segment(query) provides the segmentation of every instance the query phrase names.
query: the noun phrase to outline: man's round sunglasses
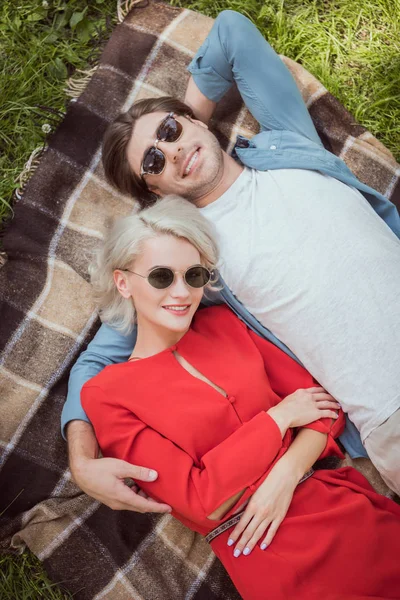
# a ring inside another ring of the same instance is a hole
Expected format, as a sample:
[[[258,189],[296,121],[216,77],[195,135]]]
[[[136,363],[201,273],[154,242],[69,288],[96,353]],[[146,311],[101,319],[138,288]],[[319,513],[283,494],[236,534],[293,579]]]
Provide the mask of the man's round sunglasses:
[[[193,288],[203,288],[210,280],[213,272],[201,265],[195,265],[190,267],[185,271],[174,271],[168,267],[157,267],[151,270],[149,274],[145,276],[127,269],[121,269],[122,271],[126,271],[146,279],[151,286],[157,289],[166,289],[174,283],[175,279],[176,273],[181,273],[186,284]]]
[[[175,142],[180,139],[183,132],[183,127],[181,123],[175,119],[173,111],[167,115],[167,116],[160,124],[156,132],[156,139],[153,146],[146,150],[143,157],[140,170],[140,175],[142,179],[145,174],[159,175],[164,171],[166,163],[166,158],[164,154],[157,146],[160,141],[167,142]]]

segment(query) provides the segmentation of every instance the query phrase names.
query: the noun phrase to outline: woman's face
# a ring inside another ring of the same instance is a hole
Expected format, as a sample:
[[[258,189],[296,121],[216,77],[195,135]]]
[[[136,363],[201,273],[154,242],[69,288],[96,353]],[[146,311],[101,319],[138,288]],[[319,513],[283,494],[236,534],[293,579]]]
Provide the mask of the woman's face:
[[[171,268],[175,272],[175,279],[171,286],[166,289],[157,289],[151,286],[147,279],[128,272],[116,271],[114,276],[116,284],[121,294],[126,298],[132,298],[136,310],[138,326],[142,327],[150,325],[153,329],[164,330],[176,333],[185,333],[188,329],[194,314],[200,304],[203,293],[203,288],[193,288],[187,285],[183,278],[184,272],[190,267],[201,263],[200,252],[187,240],[167,235],[159,235],[144,242],[142,254],[127,268],[146,277],[154,267],[162,266]]]

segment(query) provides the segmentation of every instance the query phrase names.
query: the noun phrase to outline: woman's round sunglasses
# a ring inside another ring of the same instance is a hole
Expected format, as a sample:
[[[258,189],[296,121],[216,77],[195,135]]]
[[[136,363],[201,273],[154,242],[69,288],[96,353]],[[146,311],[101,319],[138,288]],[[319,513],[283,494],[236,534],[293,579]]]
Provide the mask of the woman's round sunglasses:
[[[153,146],[146,150],[143,157],[140,170],[140,175],[143,179],[144,174],[159,175],[164,171],[166,163],[166,158],[164,154],[157,146],[160,141],[167,142],[175,142],[179,140],[183,132],[183,127],[181,123],[175,119],[173,111],[166,116],[157,129],[155,142]]]
[[[145,276],[127,269],[120,269],[123,271],[127,271],[143,278],[147,280],[151,286],[157,289],[166,289],[174,283],[176,273],[181,273],[186,284],[193,288],[203,288],[210,280],[213,272],[201,265],[195,265],[190,267],[185,271],[174,271],[168,267],[157,267],[151,270],[149,274]]]

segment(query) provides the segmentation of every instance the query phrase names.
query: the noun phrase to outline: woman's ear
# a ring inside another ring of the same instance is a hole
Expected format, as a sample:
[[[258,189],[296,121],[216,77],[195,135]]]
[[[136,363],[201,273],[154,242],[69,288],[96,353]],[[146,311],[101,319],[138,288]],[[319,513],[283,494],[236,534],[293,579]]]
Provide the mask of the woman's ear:
[[[119,292],[122,296],[123,297],[127,299],[131,297],[131,293],[128,287],[128,282],[127,278],[126,273],[120,270],[115,270],[113,274],[114,282]]]

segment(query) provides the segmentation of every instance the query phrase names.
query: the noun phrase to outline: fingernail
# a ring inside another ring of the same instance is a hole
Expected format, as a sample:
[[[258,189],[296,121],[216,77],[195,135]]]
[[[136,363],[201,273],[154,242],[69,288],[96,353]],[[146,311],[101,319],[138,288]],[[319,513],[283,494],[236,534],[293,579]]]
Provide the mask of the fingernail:
[[[265,550],[267,548],[267,544],[265,543],[264,542],[261,546],[261,550]]]
[[[248,555],[249,555],[251,551],[250,548],[246,547],[243,552],[243,554],[247,556]]]
[[[232,546],[234,544],[234,540],[230,538],[229,538],[227,542],[228,547],[229,546]]]
[[[242,552],[238,549],[235,549],[234,553],[234,557],[239,557],[241,553]]]
[[[157,479],[158,474],[157,473],[155,470],[150,469],[149,472],[149,481],[153,481],[153,480]]]

